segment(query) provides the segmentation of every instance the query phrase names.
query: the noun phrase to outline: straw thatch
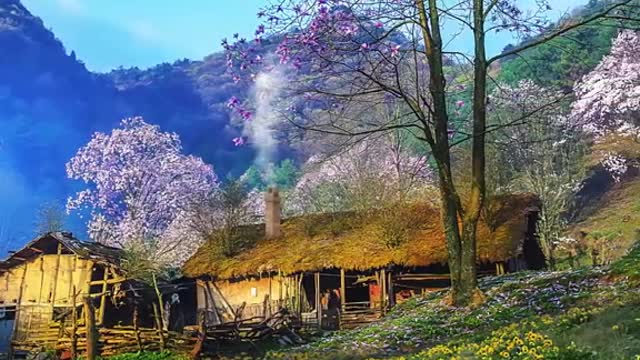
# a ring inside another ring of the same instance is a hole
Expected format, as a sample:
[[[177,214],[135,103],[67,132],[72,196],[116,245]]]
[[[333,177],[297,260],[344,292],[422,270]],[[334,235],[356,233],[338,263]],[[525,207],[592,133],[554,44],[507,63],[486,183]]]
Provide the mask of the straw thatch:
[[[230,279],[278,271],[284,274],[333,268],[342,268],[348,270],[364,270],[380,268],[389,265],[412,266],[426,266],[447,261],[447,254],[439,211],[436,207],[425,204],[415,204],[388,211],[378,211],[365,215],[353,213],[326,214],[285,219],[282,224],[282,236],[276,239],[265,240],[263,225],[245,227],[243,231],[255,244],[231,258],[219,255],[212,242],[205,243],[182,268],[186,277],[210,276],[219,279]],[[479,262],[499,262],[518,256],[527,232],[526,212],[537,209],[538,199],[532,194],[522,194],[502,198],[493,202],[494,215],[484,217],[479,224],[477,249]],[[399,239],[390,247],[389,236]]]

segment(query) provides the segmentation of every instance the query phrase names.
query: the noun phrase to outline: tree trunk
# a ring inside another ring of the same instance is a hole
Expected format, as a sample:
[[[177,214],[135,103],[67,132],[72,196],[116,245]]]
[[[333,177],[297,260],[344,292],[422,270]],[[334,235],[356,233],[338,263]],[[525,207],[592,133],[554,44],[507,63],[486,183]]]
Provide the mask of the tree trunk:
[[[432,115],[435,135],[433,140],[430,144],[438,167],[439,185],[442,207],[441,214],[447,245],[451,283],[451,304],[458,306],[466,306],[471,303],[477,290],[476,267],[476,228],[483,202],[485,190],[484,169],[485,165],[484,144],[484,134],[486,118],[486,57],[484,47],[483,7],[480,0],[474,2],[476,52],[474,94],[472,179],[471,195],[468,212],[463,209],[452,177],[446,93],[446,80],[443,63],[442,42],[440,31],[439,13],[436,0],[428,0],[428,14],[423,0],[416,0],[425,46],[425,53],[429,62],[430,80],[430,93],[433,103]],[[459,218],[463,218],[462,232],[459,223]],[[430,139],[430,134],[425,134],[426,138]]]

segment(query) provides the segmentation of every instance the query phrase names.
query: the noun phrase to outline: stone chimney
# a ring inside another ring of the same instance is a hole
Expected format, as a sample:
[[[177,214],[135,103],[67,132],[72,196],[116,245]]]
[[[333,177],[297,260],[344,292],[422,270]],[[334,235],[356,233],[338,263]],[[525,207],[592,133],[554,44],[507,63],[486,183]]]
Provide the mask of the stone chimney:
[[[270,187],[265,194],[265,212],[264,216],[265,222],[265,235],[267,239],[276,238],[280,236],[281,232],[281,200],[279,195],[278,188]]]

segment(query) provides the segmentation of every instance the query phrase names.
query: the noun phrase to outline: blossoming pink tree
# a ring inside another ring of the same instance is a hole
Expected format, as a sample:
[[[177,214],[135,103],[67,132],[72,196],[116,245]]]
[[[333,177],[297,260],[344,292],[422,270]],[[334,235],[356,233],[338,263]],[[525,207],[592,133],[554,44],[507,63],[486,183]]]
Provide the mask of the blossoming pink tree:
[[[577,98],[572,107],[571,119],[593,135],[596,143],[595,152],[599,160],[617,181],[626,172],[629,166],[634,166],[640,150],[640,33],[632,30],[623,30],[614,41],[610,54],[604,57],[595,69],[575,85],[575,93]]]
[[[456,2],[432,0],[283,0],[274,2],[258,14],[265,24],[259,26],[254,40],[238,39],[235,43],[222,42],[228,52],[228,64],[236,81],[250,81],[262,72],[278,71],[287,68],[289,90],[284,92],[290,112],[289,119],[300,128],[356,138],[400,128],[410,130],[430,147],[436,167],[442,207],[442,219],[446,237],[451,277],[451,304],[466,305],[479,298],[476,273],[476,230],[485,196],[485,153],[487,85],[488,69],[493,63],[563,35],[584,24],[596,22],[610,15],[615,10],[624,10],[633,0],[621,0],[613,3],[602,12],[581,21],[560,24],[557,29],[547,29],[543,17],[544,11],[550,7],[546,1],[538,1],[539,8],[531,12],[522,11],[517,0],[473,0]],[[470,132],[464,135],[472,143],[470,196],[465,202],[460,198],[451,171],[451,134],[458,129],[453,119],[469,122]],[[486,53],[486,37],[495,31],[511,31],[533,35],[544,30],[545,35],[492,57]],[[353,121],[343,114],[353,112],[353,108],[365,111],[367,103],[396,102],[402,104],[404,117],[388,124],[374,117]],[[466,110],[459,96],[465,85],[457,83],[446,70],[447,62],[456,57],[468,69],[473,102]],[[455,23],[474,40],[473,54],[462,54],[446,47],[452,40],[444,29],[444,23]],[[265,41],[263,35],[277,35],[269,40],[277,40],[277,65],[256,52],[256,47]],[[249,121],[253,113],[249,105],[233,97],[228,106]],[[458,108],[460,114],[452,115],[452,109]],[[319,109],[325,116],[315,117]],[[306,106],[304,111],[300,106],[303,101]]]
[[[103,244],[124,248],[135,247],[142,249],[159,264],[178,266],[187,259],[199,244],[196,237],[179,234],[172,230],[181,228],[177,223],[194,204],[209,196],[217,188],[217,181],[212,167],[196,157],[182,154],[182,147],[177,134],[162,132],[159,127],[146,123],[141,117],[123,119],[120,126],[108,134],[96,132],[92,138],[66,165],[68,177],[84,181],[87,187],[68,200],[67,211],[89,208],[91,215],[88,225],[91,238]]]

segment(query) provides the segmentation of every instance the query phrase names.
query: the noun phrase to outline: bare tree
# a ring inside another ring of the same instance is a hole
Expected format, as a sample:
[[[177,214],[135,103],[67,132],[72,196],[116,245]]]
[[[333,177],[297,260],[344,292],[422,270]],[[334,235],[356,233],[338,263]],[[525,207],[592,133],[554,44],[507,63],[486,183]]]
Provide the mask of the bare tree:
[[[39,209],[37,214],[35,230],[36,234],[42,234],[50,232],[61,231],[64,229],[66,218],[66,214],[63,206],[61,206],[55,203],[44,203]]]

